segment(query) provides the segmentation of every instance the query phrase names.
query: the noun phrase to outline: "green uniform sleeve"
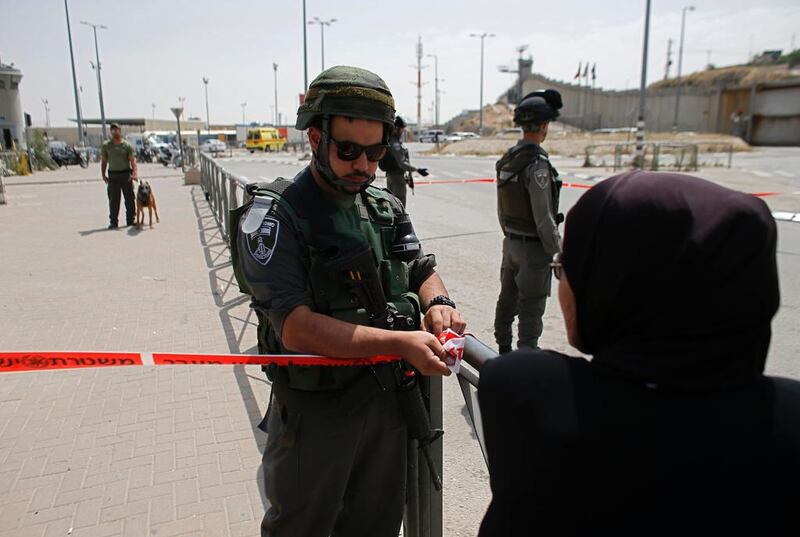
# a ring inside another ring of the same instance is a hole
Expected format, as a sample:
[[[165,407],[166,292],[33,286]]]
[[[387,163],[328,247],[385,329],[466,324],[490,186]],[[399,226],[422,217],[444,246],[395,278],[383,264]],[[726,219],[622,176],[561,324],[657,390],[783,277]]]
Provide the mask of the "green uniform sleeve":
[[[126,153],[128,158],[130,158],[135,155],[135,153],[132,145],[131,144],[126,142]]]
[[[108,148],[106,143],[103,143],[101,147],[101,158],[108,160],[109,154]]]
[[[547,254],[551,256],[560,251],[560,236],[557,224],[554,217],[555,211],[552,198],[552,184],[553,180],[548,161],[541,157],[535,164],[529,166],[524,173],[538,235]]]

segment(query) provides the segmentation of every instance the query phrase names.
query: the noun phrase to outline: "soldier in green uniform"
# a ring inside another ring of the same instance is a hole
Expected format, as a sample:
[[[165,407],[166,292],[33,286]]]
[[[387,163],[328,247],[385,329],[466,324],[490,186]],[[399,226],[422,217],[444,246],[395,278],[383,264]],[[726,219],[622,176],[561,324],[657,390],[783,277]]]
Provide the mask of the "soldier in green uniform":
[[[313,81],[299,110],[296,127],[307,132],[313,155],[312,162],[291,181],[281,180],[252,187],[253,202],[233,214],[232,256],[241,288],[250,295],[259,320],[259,348],[261,352],[314,354],[345,358],[383,354],[398,355],[424,375],[449,375],[436,334],[447,328],[463,331],[465,323],[435,270],[435,257],[424,254],[400,202],[389,192],[372,186],[379,160],[385,155],[395,113],[393,97],[383,80],[373,73],[354,67],[337,66],[324,71]],[[405,501],[407,432],[396,389],[399,363],[374,366],[266,368],[272,384],[270,405],[262,427],[268,434],[263,463],[268,508],[262,522],[261,536],[298,536],[397,537]]]
[[[111,138],[102,145],[101,156],[101,171],[102,177],[107,186],[107,192],[109,200],[109,229],[114,229],[118,227],[118,217],[120,205],[120,197],[124,195],[126,214],[126,223],[129,227],[135,223],[135,202],[133,184],[138,178],[137,166],[135,156],[135,151],[132,145],[122,138],[122,133],[120,127],[117,123],[112,123],[110,128]]]
[[[549,122],[556,119],[563,105],[561,97],[557,91],[549,89],[531,92],[521,100],[514,112],[514,123],[523,128],[523,138],[496,163],[497,181],[498,217],[504,234],[501,270],[501,290],[496,304],[495,323],[495,338],[501,354],[512,350],[512,324],[517,314],[519,319],[519,333],[518,346],[536,348],[543,329],[542,318],[551,286],[550,262],[555,254],[560,251],[560,238],[558,225],[564,218],[558,212],[559,193],[561,186],[557,173],[541,145],[547,135]]]

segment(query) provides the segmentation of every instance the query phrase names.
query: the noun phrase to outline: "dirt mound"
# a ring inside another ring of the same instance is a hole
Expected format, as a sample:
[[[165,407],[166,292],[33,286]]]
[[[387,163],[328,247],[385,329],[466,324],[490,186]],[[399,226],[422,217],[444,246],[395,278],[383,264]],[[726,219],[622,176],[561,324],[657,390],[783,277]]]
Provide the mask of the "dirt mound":
[[[796,78],[800,77],[800,69],[791,69],[786,65],[775,65],[773,66],[736,66],[695,72],[679,78],[673,78],[657,82],[650,85],[649,90],[655,90],[674,87],[681,85],[704,88],[731,86],[748,86],[758,83]]]

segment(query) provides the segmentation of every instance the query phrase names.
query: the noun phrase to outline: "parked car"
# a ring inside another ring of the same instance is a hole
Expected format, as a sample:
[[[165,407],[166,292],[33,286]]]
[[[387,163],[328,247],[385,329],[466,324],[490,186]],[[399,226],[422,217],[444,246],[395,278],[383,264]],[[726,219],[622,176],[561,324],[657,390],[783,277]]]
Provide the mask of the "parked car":
[[[422,133],[419,138],[419,142],[427,143],[431,143],[439,141],[443,141],[445,136],[445,131],[438,129],[431,129]]]
[[[208,139],[203,142],[200,146],[200,152],[210,152],[212,153],[223,152],[227,150],[226,144],[220,140],[214,139]]]
[[[445,136],[444,135],[443,141],[448,142],[456,142],[460,141],[464,139],[459,133],[452,133]]]
[[[481,137],[477,134],[478,133],[463,131],[453,132],[452,134],[460,136],[463,140],[470,139],[476,139]]]

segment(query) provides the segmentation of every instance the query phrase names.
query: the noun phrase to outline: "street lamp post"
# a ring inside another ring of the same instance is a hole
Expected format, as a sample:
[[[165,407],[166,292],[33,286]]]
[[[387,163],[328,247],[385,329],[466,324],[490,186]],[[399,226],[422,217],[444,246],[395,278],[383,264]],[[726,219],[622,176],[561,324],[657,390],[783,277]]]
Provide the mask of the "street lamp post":
[[[205,94],[205,100],[207,120],[207,134],[210,135],[210,117],[209,113],[208,94],[208,84],[209,80],[206,76],[202,78],[204,84]]]
[[[45,123],[47,128],[50,128],[50,116],[49,114],[50,110],[49,105],[49,101],[46,99],[42,99],[42,101],[44,105],[46,117],[46,121]]]
[[[330,26],[338,20],[335,18],[323,20],[318,17],[314,17],[313,20],[307,22],[309,25],[313,24],[317,24],[320,26],[321,34],[321,61],[322,71],[326,70],[325,69],[324,52],[324,26]]]
[[[78,86],[75,65],[72,40],[68,6],[67,0],[64,0],[66,17],[66,22],[70,55],[73,84],[76,110],[79,139],[79,145],[84,145],[82,117],[78,90]]]
[[[274,78],[274,95],[275,117],[275,127],[279,126],[278,119],[279,121],[278,104],[277,78],[278,64],[273,62]]]
[[[438,76],[438,55],[434,54],[427,54],[428,57],[432,57],[434,60],[434,67],[435,71],[434,80],[435,88],[434,86],[435,97],[434,101],[435,117],[435,126],[438,127],[440,118],[440,94],[438,86],[440,80]]]
[[[151,103],[151,116],[154,121],[155,118],[155,113],[156,105],[155,103]]]
[[[471,33],[470,37],[480,38],[481,42],[481,51],[480,74],[480,96],[479,119],[479,136],[482,136],[483,130],[483,87],[484,55],[484,41],[486,37],[494,37],[496,34],[483,32],[485,33],[479,34]]]
[[[247,102],[243,102],[239,105],[242,107],[242,124],[246,126],[246,112]]]
[[[101,64],[99,58],[99,52],[97,34],[97,29],[107,29],[107,27],[101,24],[96,24],[81,20],[81,24],[91,26],[93,30],[96,56],[96,69],[98,89],[98,94],[100,107],[102,131],[103,141],[107,138],[103,95],[102,91],[101,68]]]
[[[302,12],[303,20],[303,53],[304,75],[304,94],[307,90],[308,82],[307,40],[306,7],[306,0],[303,0],[302,3],[303,14]]]
[[[646,92],[647,66],[647,61],[649,41],[649,32],[650,16],[651,0],[646,0],[646,7],[643,52],[640,88],[639,111],[637,123],[636,140],[636,148],[635,167],[643,168],[644,164],[644,140],[645,118]]]
[[[673,132],[678,130],[679,113],[680,99],[682,87],[682,84],[680,80],[682,73],[682,62],[684,42],[685,26],[686,12],[695,10],[695,6],[685,6],[682,10],[682,15],[680,39],[678,63],[676,96],[675,105],[673,127]]]
[[[182,105],[181,107],[170,108],[175,116],[177,121],[177,132],[178,142],[181,160],[181,167],[183,172],[185,172],[185,160],[181,130],[180,118],[184,109]],[[180,100],[183,102],[184,98]]]

